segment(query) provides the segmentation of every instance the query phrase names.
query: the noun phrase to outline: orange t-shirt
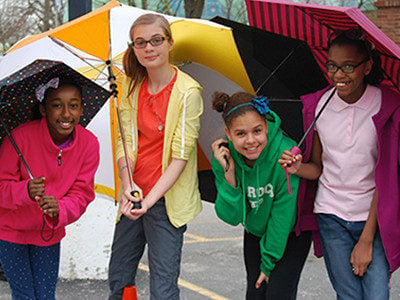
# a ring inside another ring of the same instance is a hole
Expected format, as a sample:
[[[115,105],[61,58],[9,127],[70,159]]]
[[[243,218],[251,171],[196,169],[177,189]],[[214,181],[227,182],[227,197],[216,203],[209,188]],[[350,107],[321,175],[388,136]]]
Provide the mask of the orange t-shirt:
[[[176,80],[177,72],[174,77],[168,85],[158,93],[153,95],[148,92],[148,82],[146,77],[140,89],[138,99],[137,125],[138,127],[138,153],[133,176],[134,182],[142,189],[144,198],[149,193],[162,174],[162,158],[164,141],[165,123],[166,116],[170,95],[174,84]]]

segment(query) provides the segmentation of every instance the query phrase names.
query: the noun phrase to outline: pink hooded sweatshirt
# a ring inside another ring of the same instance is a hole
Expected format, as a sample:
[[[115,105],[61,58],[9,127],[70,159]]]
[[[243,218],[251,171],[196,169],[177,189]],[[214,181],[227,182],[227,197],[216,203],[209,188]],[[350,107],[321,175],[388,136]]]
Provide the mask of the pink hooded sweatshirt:
[[[378,193],[377,210],[377,217],[381,236],[387,259],[393,272],[400,267],[400,131],[400,94],[394,92],[385,86],[380,86],[382,93],[382,103],[379,112],[372,118],[376,129],[378,141],[378,152],[377,163],[375,169],[375,176],[376,188]],[[297,231],[310,230],[314,230],[314,248],[317,255],[322,254],[319,236],[316,230],[318,227],[315,216],[312,212],[317,185],[317,181],[309,181],[302,178],[298,194],[298,218]],[[323,94],[331,87],[328,87],[323,90],[302,97],[303,107],[303,116],[304,128],[308,128],[315,116],[315,112],[317,104]],[[303,161],[307,163],[311,156],[313,129],[306,138],[303,154]]]
[[[26,123],[13,130],[12,135],[31,171],[35,178],[42,176],[46,177],[45,184],[45,195],[54,195],[58,202],[60,211],[55,226],[54,238],[47,242],[41,238],[41,229],[43,224],[42,213],[37,202],[30,199],[28,192],[28,186],[29,176],[16,151],[13,147],[9,138],[5,138],[0,148],[0,240],[21,244],[31,244],[39,246],[48,246],[58,243],[65,235],[65,226],[74,222],[84,213],[88,204],[94,200],[94,176],[99,164],[99,144],[96,137],[89,131],[79,125],[76,126],[73,132],[73,141],[62,151],[53,142],[49,132],[46,119],[43,119]],[[53,221],[51,217],[45,217],[46,223],[43,234],[46,239],[51,236]]]

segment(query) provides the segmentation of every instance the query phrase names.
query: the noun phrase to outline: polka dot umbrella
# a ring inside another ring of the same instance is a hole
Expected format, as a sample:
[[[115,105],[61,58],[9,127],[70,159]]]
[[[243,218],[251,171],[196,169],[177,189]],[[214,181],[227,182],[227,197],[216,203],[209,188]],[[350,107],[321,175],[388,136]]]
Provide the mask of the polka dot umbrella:
[[[68,78],[82,87],[83,113],[80,120],[80,125],[85,127],[101,108],[110,96],[109,92],[89,79],[85,77],[62,62],[46,60],[37,60],[0,81],[0,144],[6,135],[9,135],[10,139],[32,179],[33,177],[17,146],[9,133],[13,129],[22,124],[37,118],[36,114],[38,102],[35,93],[37,87],[42,84],[46,84],[51,79],[57,77]]]
[[[40,84],[44,84],[55,77],[67,77],[82,87],[83,109],[83,113],[80,120],[80,125],[85,127],[100,109],[110,96],[109,92],[100,86],[63,63],[58,61],[44,60],[37,60],[0,81],[0,86],[1,118],[5,125],[0,125],[0,144],[6,134],[4,127],[5,126],[11,131],[19,125],[35,118],[34,110],[38,103],[35,94],[35,90]]]

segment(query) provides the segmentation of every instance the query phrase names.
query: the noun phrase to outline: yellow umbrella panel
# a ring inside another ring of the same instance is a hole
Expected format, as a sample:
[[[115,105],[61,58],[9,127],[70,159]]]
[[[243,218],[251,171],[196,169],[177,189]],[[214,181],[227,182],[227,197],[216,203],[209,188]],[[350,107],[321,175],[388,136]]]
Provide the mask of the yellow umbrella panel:
[[[187,62],[195,62],[218,72],[234,82],[247,92],[254,93],[253,88],[237,48],[231,29],[209,21],[199,20],[192,21],[185,19],[171,22],[171,29],[175,44],[172,53],[172,61],[176,63]]]

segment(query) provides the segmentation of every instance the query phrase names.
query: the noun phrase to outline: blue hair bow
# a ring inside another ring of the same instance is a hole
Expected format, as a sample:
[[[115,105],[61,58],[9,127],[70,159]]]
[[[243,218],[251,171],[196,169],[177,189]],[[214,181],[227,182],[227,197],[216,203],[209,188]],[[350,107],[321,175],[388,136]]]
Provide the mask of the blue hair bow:
[[[269,106],[269,102],[265,96],[259,96],[252,99],[252,104],[261,115],[266,116],[270,110]]]

